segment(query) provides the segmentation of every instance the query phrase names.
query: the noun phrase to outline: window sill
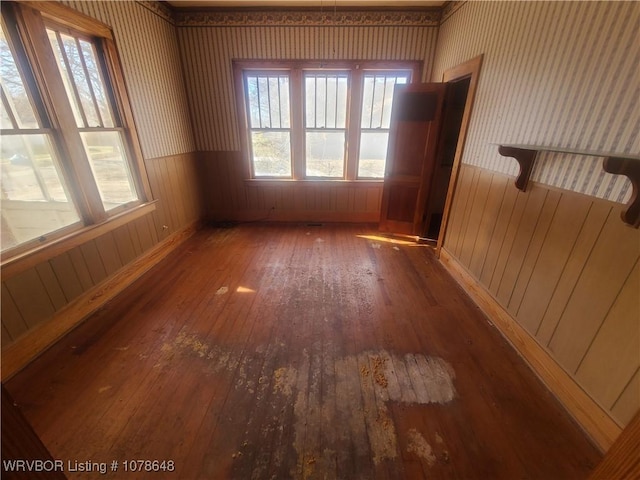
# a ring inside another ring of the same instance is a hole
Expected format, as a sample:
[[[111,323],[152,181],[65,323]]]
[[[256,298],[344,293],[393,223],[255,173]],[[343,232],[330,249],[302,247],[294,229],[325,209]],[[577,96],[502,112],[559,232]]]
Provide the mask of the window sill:
[[[113,216],[101,223],[81,228],[45,244],[16,255],[2,261],[0,265],[2,281],[13,276],[98,237],[121,226],[155,211],[157,199],[137,206],[122,213]]]
[[[244,181],[247,186],[260,187],[271,187],[283,186],[292,187],[297,185],[302,186],[316,186],[339,187],[380,187],[383,183],[383,179],[369,179],[355,180],[333,179],[307,179],[299,180],[293,179],[263,178],[256,178],[252,179],[245,179]]]

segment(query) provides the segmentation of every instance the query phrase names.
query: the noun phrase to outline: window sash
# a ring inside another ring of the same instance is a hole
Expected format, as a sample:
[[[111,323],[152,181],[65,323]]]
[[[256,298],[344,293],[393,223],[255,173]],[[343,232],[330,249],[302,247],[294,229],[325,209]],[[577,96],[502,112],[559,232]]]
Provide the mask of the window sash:
[[[252,177],[259,178],[291,178],[293,172],[292,157],[291,133],[290,86],[291,80],[288,72],[276,71],[246,71],[243,75],[247,121],[249,126],[249,147]]]
[[[357,179],[383,179],[385,170],[387,157],[387,149],[390,125],[393,96],[395,85],[409,83],[412,72],[408,70],[389,71],[371,70],[364,70],[362,77],[362,89],[361,100],[362,104],[358,138]]]

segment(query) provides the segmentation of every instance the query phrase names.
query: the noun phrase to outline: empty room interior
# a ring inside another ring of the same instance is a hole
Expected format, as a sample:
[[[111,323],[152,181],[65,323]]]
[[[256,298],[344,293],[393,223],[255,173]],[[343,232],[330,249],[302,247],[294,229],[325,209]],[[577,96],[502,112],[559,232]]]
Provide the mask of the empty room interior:
[[[171,1],[68,1],[54,2],[3,1],[0,82],[2,96],[1,199],[2,478],[361,479],[640,479],[640,30],[640,2],[291,0]]]

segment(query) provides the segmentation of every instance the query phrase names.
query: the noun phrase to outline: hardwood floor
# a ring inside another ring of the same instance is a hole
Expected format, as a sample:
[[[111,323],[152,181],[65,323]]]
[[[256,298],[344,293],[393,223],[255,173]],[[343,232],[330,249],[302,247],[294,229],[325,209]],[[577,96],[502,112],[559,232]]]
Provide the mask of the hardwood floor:
[[[578,479],[587,477],[602,456],[500,335],[437,262],[429,247],[385,238],[364,226],[251,225],[204,230],[7,383],[7,388],[55,458],[69,462],[120,462],[118,472],[98,473],[66,472],[69,478],[159,478],[282,479],[286,478],[391,479]],[[172,460],[174,473],[124,473],[123,460]]]

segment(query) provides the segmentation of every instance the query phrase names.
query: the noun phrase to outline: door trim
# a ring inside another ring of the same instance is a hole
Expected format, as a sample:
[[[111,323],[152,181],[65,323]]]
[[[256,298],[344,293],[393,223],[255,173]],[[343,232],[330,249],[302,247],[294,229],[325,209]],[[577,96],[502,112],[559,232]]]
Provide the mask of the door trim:
[[[470,82],[457,144],[445,202],[442,220],[437,242],[436,251],[436,257],[440,258],[440,253],[445,237],[448,224],[448,220],[454,197],[460,166],[476,92],[480,72],[483,59],[483,54],[480,55],[457,66],[448,69],[443,73],[442,82],[447,83],[453,82],[470,77]]]

